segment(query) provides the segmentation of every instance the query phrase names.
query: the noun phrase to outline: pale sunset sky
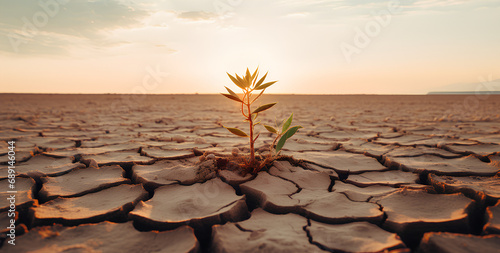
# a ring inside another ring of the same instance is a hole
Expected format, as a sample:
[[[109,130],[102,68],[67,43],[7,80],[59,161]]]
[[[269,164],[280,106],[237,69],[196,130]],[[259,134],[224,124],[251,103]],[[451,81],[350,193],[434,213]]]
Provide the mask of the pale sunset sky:
[[[225,72],[243,74],[247,66],[252,70],[259,66],[262,71],[269,71],[268,79],[280,81],[268,89],[269,93],[318,94],[424,94],[428,92],[462,87],[479,82],[500,79],[500,0],[421,0],[397,1],[339,0],[76,0],[0,0],[0,93],[216,93],[225,91],[224,86],[234,87]]]

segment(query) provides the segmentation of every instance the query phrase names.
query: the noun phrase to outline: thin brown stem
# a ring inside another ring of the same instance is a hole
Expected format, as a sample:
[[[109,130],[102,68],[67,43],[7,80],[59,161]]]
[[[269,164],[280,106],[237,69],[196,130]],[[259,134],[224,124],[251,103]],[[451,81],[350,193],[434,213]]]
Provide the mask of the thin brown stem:
[[[274,139],[270,147],[269,151],[271,156],[273,156],[273,151],[272,151],[274,147],[274,144],[275,146],[277,140],[280,138],[281,134],[277,134],[276,138]]]
[[[250,94],[248,94],[247,99],[248,118],[250,129],[250,134],[249,138],[250,142],[250,164],[255,164],[255,154],[254,149],[253,126],[253,122],[250,103]],[[250,90],[249,92],[251,92]]]
[[[245,101],[244,103],[245,99],[245,96],[246,98],[247,94],[245,91],[244,94],[242,101],[244,102],[242,102],[241,106],[241,110],[242,114],[245,118],[249,118],[248,117],[244,112],[244,105],[246,105]]]

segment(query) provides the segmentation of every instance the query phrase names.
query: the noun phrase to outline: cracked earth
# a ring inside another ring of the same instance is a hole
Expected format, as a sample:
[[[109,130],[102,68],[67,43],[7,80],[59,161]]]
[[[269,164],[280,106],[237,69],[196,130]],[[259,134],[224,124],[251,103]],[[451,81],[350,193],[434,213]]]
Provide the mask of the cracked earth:
[[[263,122],[269,124],[294,112],[294,124],[304,126],[283,148],[283,157],[256,175],[242,175],[231,169],[221,170],[217,158],[231,159],[236,153],[248,154],[247,140],[230,135],[220,124],[246,129],[246,123],[240,121],[238,107],[218,95],[156,95],[152,96],[108,95],[5,95],[1,96],[2,112],[0,116],[0,222],[1,252],[399,252],[500,252],[500,96],[444,96],[266,96],[262,102],[280,101],[275,110],[262,114]],[[9,204],[7,163],[8,141],[16,140],[16,246],[8,244]],[[258,153],[266,151],[273,138],[263,131],[256,144]]]

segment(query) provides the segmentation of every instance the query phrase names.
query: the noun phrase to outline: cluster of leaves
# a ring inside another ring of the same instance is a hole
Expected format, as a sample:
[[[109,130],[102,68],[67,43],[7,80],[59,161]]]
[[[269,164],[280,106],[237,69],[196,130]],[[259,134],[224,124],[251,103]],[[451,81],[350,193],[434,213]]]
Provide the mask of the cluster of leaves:
[[[229,131],[237,136],[249,138],[250,149],[249,166],[260,167],[262,166],[256,166],[254,144],[260,135],[258,134],[254,137],[255,133],[254,128],[261,122],[257,120],[259,113],[263,112],[273,107],[276,103],[263,104],[254,110],[251,108],[253,103],[262,96],[265,90],[278,81],[265,82],[267,75],[267,73],[259,79],[259,73],[258,68],[251,74],[247,67],[245,75],[241,77],[237,74],[233,75],[227,73],[232,82],[241,89],[242,93],[242,97],[241,97],[228,87],[225,87],[228,93],[222,95],[241,104],[241,112],[244,118],[244,121],[249,122],[249,132],[248,134],[238,128],[224,127]],[[277,136],[271,148],[275,147],[275,155],[277,155],[287,140],[296,133],[300,126],[290,128],[293,116],[293,113],[287,120],[282,122],[279,126],[282,126],[281,131],[277,131],[274,127],[268,126],[264,126],[268,131],[277,135]],[[253,94],[254,91],[261,91],[257,96]],[[275,146],[276,141],[279,143]]]

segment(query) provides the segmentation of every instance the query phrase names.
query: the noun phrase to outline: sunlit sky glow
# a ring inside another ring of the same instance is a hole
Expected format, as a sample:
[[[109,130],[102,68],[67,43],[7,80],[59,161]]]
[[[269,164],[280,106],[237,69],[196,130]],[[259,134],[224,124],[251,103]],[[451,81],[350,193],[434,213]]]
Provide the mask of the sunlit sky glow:
[[[500,79],[500,0],[427,0],[393,1],[343,0],[67,0],[41,0],[45,7],[32,0],[0,0],[0,92],[89,93],[217,93],[232,85],[224,72],[243,73],[247,66],[254,70],[258,65],[262,71],[269,71],[269,80],[280,80],[277,84],[267,90],[271,93],[320,94],[424,94],[430,91],[470,89],[481,79],[490,80]]]

